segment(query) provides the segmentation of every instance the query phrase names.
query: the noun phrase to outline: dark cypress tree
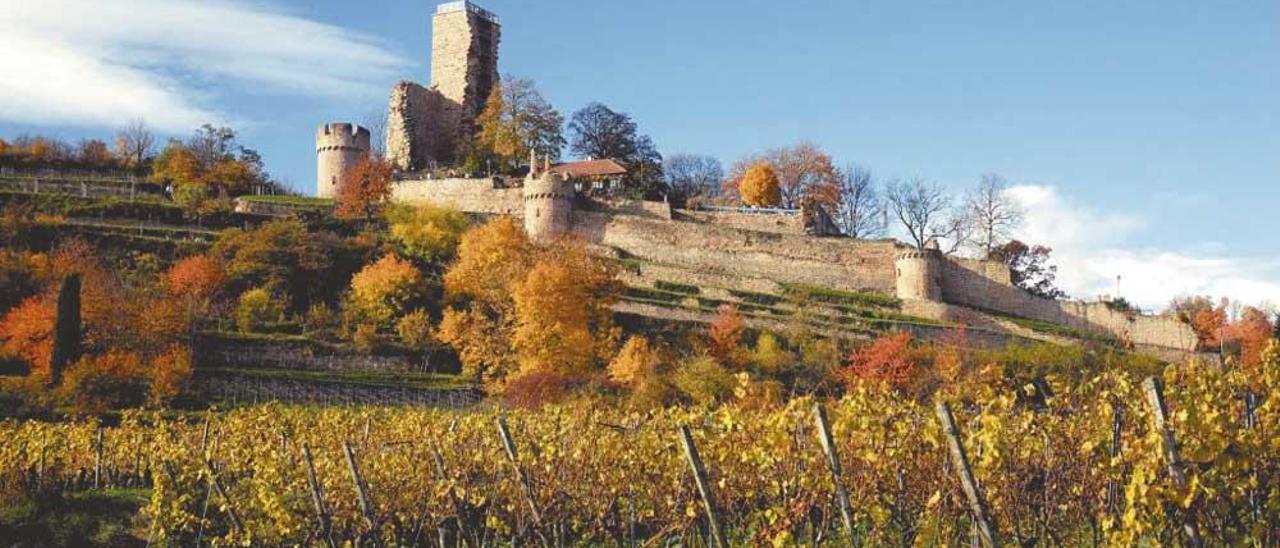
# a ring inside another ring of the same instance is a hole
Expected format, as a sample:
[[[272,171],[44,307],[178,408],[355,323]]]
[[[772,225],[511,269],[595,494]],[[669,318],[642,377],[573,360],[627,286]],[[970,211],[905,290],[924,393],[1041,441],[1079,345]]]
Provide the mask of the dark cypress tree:
[[[50,362],[50,383],[53,387],[59,384],[66,367],[80,358],[82,334],[80,296],[81,280],[78,272],[66,276],[62,284],[57,304],[54,328],[54,339]]]

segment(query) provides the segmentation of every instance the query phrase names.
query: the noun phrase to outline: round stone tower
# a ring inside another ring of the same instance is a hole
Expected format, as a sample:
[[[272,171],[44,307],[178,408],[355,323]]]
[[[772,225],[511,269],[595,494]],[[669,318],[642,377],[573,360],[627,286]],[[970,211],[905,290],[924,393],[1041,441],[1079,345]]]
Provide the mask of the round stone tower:
[[[536,168],[536,162],[531,162],[531,170],[523,186],[524,218],[525,230],[532,242],[542,244],[551,242],[570,231],[572,224],[573,202],[575,193],[573,185],[551,170],[548,162],[540,173]]]
[[[331,198],[335,196],[338,185],[355,166],[361,157],[370,152],[370,132],[365,128],[348,123],[329,123],[321,126],[317,131],[316,137],[317,159],[317,193],[319,197]]]
[[[906,300],[919,300],[942,301],[941,279],[942,275],[942,255],[935,241],[931,241],[922,249],[912,249],[904,252],[896,259],[896,291],[898,298]]]

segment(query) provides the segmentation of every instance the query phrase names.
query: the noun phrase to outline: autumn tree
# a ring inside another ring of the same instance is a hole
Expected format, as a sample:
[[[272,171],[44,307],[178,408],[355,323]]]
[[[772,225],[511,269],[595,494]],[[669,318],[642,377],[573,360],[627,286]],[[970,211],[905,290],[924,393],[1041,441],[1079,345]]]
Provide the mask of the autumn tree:
[[[742,343],[744,328],[743,319],[736,306],[731,304],[720,305],[715,316],[708,328],[708,353],[725,366],[731,368],[738,368],[743,364]]]
[[[420,271],[409,262],[394,254],[388,254],[360,271],[352,278],[347,307],[348,311],[354,314],[356,323],[368,323],[380,329],[388,329],[394,326],[395,320],[416,305],[421,305],[425,295],[425,282]]]
[[[744,205],[763,207],[774,207],[779,205],[781,200],[780,188],[777,176],[772,165],[766,162],[759,162],[749,168],[738,181],[738,192]]]
[[[838,173],[838,183],[837,190],[839,202],[834,212],[835,219],[844,234],[853,238],[875,238],[883,235],[885,228],[885,205],[871,171],[860,166],[849,166]]]
[[[478,380],[491,381],[500,380],[515,369],[515,358],[509,351],[508,336],[514,328],[514,303],[510,298],[513,281],[521,279],[531,264],[532,245],[519,225],[509,217],[500,217],[465,232],[458,246],[457,257],[443,278],[445,294],[451,306],[444,311],[437,338],[455,348],[463,365],[463,374]]]
[[[997,174],[985,174],[982,178],[978,186],[966,193],[963,206],[966,211],[965,219],[972,224],[973,243],[983,256],[989,255],[995,250],[1010,240],[1013,231],[1022,222],[1023,214],[1018,205],[1007,193],[1008,183]]]
[[[657,353],[648,339],[642,336],[636,335],[630,337],[609,364],[607,370],[610,379],[625,386],[632,387],[656,375],[660,359]]]
[[[478,144],[493,153],[506,165],[513,168],[529,157],[532,150],[542,157],[548,156],[553,160],[558,159],[565,142],[561,129],[563,118],[543,97],[530,79],[507,76],[492,90],[483,110],[476,120],[479,131],[476,138]]]
[[[297,220],[277,220],[262,224],[252,230],[230,229],[222,231],[210,252],[211,257],[222,264],[227,277],[227,295],[236,295],[249,289],[262,288],[283,294],[295,312],[304,312],[315,303],[330,302],[346,288],[352,275],[372,258],[372,245],[357,238],[344,239],[328,231],[312,231]]]
[[[602,366],[612,354],[617,331],[612,327],[610,306],[619,290],[613,266],[589,253],[581,242],[567,239],[547,247],[532,246],[520,226],[505,216],[465,232],[458,248],[457,258],[444,277],[445,295],[451,305],[445,311],[436,338],[455,347],[463,363],[465,374],[497,385],[517,371],[521,377],[536,373],[578,377]]]
[[[458,210],[426,204],[414,206],[394,205],[387,209],[388,230],[393,238],[398,242],[408,256],[426,262],[443,261],[452,257],[467,226],[466,217]]]
[[[869,344],[860,348],[850,355],[846,373],[851,383],[866,383],[896,389],[904,389],[918,377],[920,366],[910,355],[911,335],[905,331],[878,337]]]
[[[367,222],[372,221],[379,214],[391,195],[391,185],[393,172],[391,164],[381,157],[370,155],[363,155],[339,183],[336,193],[337,213],[342,218],[362,218]]]
[[[152,155],[155,144],[155,137],[142,120],[137,119],[116,131],[114,147],[116,155],[122,159],[128,167],[135,169],[141,167],[148,158]]]
[[[752,167],[762,162],[768,163],[773,169],[779,182],[779,206],[795,210],[805,201],[831,208],[839,204],[839,172],[834,166],[831,157],[815,144],[807,141],[802,141],[790,146],[771,149],[763,153],[741,159],[731,168],[728,180],[735,191],[740,188],[740,181]]]
[[[77,143],[77,151],[76,156],[78,161],[84,165],[91,167],[99,168],[110,167],[115,163],[115,159],[104,141],[96,139],[83,139]]]
[[[649,136],[639,133],[637,125],[629,114],[616,111],[600,103],[591,103],[572,114],[568,126],[572,153],[580,157],[603,159],[607,158],[617,161],[627,169],[626,182],[630,188],[653,195],[663,190],[663,172],[662,157]]]
[[[1050,264],[1051,248],[1040,245],[1030,246],[1018,240],[1013,240],[995,248],[987,255],[987,259],[1003,263],[1009,267],[1012,284],[1040,297],[1054,299],[1065,298],[1067,294],[1055,285],[1057,266]]]
[[[713,196],[718,193],[725,176],[723,168],[719,160],[712,156],[691,154],[673,154],[664,160],[664,174],[672,203],[683,205],[694,199]]]
[[[207,255],[193,255],[177,261],[161,275],[167,293],[181,301],[192,317],[203,316],[209,313],[217,296],[226,281],[226,274],[219,262]]]

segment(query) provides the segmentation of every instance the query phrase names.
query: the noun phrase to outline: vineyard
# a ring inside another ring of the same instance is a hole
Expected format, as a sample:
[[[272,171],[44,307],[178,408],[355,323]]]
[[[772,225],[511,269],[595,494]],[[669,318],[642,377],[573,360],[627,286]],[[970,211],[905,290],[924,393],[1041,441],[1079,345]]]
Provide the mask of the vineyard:
[[[177,545],[583,545],[687,546],[764,544],[953,545],[974,542],[1013,545],[1275,545],[1280,514],[1280,402],[1268,397],[1280,382],[1280,368],[1273,354],[1264,372],[1194,365],[1169,366],[1161,378],[1143,382],[1115,370],[1077,381],[1056,378],[1015,390],[995,384],[945,389],[931,405],[912,402],[875,389],[855,390],[840,400],[819,403],[805,397],[768,410],[738,406],[631,413],[593,404],[526,410],[457,411],[395,408],[333,408],[262,405],[178,419],[134,411],[110,428],[94,422],[52,423],[6,421],[0,427],[0,493],[5,504],[44,493],[133,485],[150,486],[152,495],[139,517],[151,543]]]

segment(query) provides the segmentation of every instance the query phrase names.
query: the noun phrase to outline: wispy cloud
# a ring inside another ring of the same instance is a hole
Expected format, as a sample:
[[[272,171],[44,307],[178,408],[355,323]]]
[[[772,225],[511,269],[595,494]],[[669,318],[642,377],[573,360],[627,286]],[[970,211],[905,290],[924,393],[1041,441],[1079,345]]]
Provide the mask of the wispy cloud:
[[[165,131],[187,131],[203,122],[235,116],[212,106],[218,100],[207,92],[210,83],[231,81],[264,90],[298,95],[351,97],[380,92],[375,85],[390,78],[408,63],[374,37],[255,4],[211,0],[43,0],[39,2],[4,2],[0,7],[0,83],[0,119],[35,124],[107,125],[138,117]]]
[[[1089,298],[1118,292],[1121,296],[1148,309],[1162,309],[1174,297],[1185,295],[1225,296],[1251,304],[1280,303],[1280,259],[1239,256],[1211,242],[1179,249],[1166,249],[1132,244],[1133,239],[1149,226],[1139,215],[1110,213],[1086,206],[1062,194],[1056,186],[1020,185],[1006,191],[1025,209],[1025,221],[1017,236],[1027,242],[1047,245],[1053,248],[1054,263],[1059,265],[1059,284],[1075,297]]]

